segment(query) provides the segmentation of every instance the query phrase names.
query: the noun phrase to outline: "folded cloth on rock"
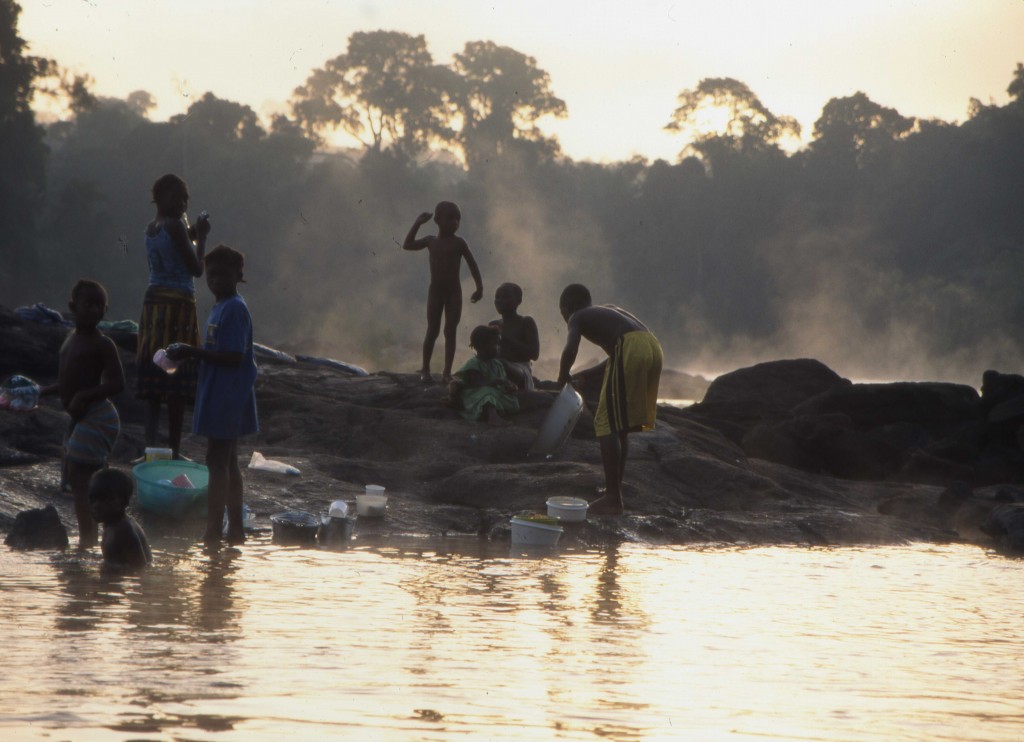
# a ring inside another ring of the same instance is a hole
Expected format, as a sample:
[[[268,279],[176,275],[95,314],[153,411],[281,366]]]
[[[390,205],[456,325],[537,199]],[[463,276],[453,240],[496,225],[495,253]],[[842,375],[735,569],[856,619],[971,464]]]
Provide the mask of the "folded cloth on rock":
[[[63,317],[61,313],[39,302],[31,306],[18,307],[14,311],[16,315],[23,319],[43,324],[56,325],[74,327],[74,322]]]

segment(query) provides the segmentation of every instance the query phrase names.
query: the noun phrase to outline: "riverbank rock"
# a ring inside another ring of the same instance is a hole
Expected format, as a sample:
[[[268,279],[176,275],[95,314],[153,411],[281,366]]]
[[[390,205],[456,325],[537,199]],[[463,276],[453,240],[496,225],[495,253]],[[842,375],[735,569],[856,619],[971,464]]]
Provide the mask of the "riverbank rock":
[[[57,509],[51,504],[46,507],[19,512],[4,542],[8,546],[17,549],[65,549],[69,543],[67,530],[62,523]]]
[[[771,544],[883,544],[912,540],[996,543],[983,526],[999,504],[985,488],[1017,486],[1020,453],[992,440],[981,398],[971,388],[938,384],[855,385],[814,359],[772,361],[716,378],[701,403],[685,408],[659,406],[657,430],[629,436],[629,459],[623,489],[628,514],[622,517],[595,517],[565,530],[562,544],[585,547],[625,541],[665,544],[716,543]],[[522,397],[522,410],[507,428],[469,422],[444,405],[445,387],[421,382],[415,374],[379,372],[357,377],[325,365],[262,361],[256,390],[262,431],[239,442],[243,467],[254,451],[299,468],[299,477],[245,469],[246,502],[266,528],[273,513],[298,510],[322,514],[333,499],[352,499],[369,482],[388,487],[388,517],[356,520],[353,539],[374,542],[399,534],[509,539],[509,517],[522,510],[543,511],[548,496],[569,495],[593,499],[604,478],[590,409],[586,409],[562,450],[552,457],[531,461],[526,454],[555,396],[555,387]],[[9,530],[18,511],[54,504],[65,524],[75,524],[71,500],[60,490],[59,453],[67,418],[50,396],[37,411],[19,414],[0,412],[0,529]],[[56,376],[56,351],[67,330],[29,326],[0,309],[0,372],[28,374],[47,384]],[[128,390],[115,397],[123,427],[110,464],[128,471],[143,447],[143,407],[134,396],[134,356],[123,351]],[[953,481],[962,482],[968,494],[952,516],[935,514]],[[202,532],[201,522],[168,523],[141,512],[145,528]],[[183,454],[201,461],[205,454],[205,439],[185,436]]]

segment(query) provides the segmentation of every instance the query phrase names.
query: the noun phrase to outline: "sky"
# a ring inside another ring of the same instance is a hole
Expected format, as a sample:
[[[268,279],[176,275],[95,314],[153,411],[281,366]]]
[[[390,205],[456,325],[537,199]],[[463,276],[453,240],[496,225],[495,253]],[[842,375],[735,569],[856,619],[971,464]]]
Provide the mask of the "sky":
[[[686,142],[680,135],[664,132],[680,92],[709,77],[733,77],[747,84],[773,113],[796,117],[808,139],[826,101],[860,91],[907,116],[963,121],[971,98],[1002,105],[1016,64],[1024,60],[1024,0],[768,0],[540,0],[175,0],[20,0],[23,10],[18,28],[31,54],[52,58],[71,71],[92,76],[97,94],[121,98],[140,88],[154,94],[159,106],[150,115],[159,121],[181,112],[206,92],[249,105],[263,117],[286,109],[289,96],[314,68],[345,51],[350,33],[384,29],[424,35],[436,63],[447,63],[468,41],[492,41],[533,57],[539,67],[549,73],[553,92],[567,102],[568,118],[544,121],[542,128],[558,137],[564,153],[574,159],[609,163],[637,156],[675,160]]]

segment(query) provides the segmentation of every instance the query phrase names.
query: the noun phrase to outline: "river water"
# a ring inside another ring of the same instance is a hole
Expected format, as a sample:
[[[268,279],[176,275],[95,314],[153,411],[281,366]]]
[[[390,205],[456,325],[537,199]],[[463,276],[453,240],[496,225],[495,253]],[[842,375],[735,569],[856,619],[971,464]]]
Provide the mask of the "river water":
[[[138,575],[105,574],[95,556],[0,550],[0,632],[6,644],[0,664],[0,740],[259,740],[263,739],[458,740],[1024,740],[1024,623],[1021,609],[1024,562],[1004,559],[973,547],[920,545],[857,549],[622,546],[608,551],[562,551],[525,555],[470,539],[402,539],[335,552],[279,547],[261,535],[240,548],[210,552],[173,536],[154,541],[155,564]]]

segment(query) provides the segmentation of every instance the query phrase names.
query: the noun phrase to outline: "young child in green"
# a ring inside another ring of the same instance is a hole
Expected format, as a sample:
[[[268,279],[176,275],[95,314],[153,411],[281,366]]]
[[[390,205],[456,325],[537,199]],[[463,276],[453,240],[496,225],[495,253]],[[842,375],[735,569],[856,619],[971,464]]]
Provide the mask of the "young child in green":
[[[434,345],[441,328],[441,319],[444,314],[444,365],[441,382],[450,383],[456,346],[456,333],[462,312],[462,292],[460,274],[461,260],[465,259],[476,285],[476,289],[469,300],[476,304],[483,296],[482,280],[479,268],[465,240],[455,234],[461,222],[461,213],[457,205],[451,202],[444,201],[437,204],[432,217],[438,227],[438,235],[416,239],[418,228],[432,218],[430,211],[419,214],[404,241],[402,249],[411,251],[428,249],[430,274],[427,308],[427,329],[422,352],[421,380],[427,382],[431,380],[430,363]]]
[[[144,567],[151,562],[152,556],[148,541],[142,528],[126,511],[133,491],[133,483],[131,477],[119,470],[107,468],[94,473],[89,484],[88,497],[94,520],[104,525],[101,546],[105,566],[124,567]]]
[[[98,532],[88,501],[88,486],[92,474],[105,466],[120,431],[120,420],[116,409],[109,398],[124,390],[125,380],[119,353],[113,341],[100,332],[98,325],[107,312],[108,300],[106,289],[95,281],[82,279],[72,289],[69,307],[76,325],[60,349],[58,382],[40,390],[41,396],[58,392],[64,408],[71,418],[64,444],[64,451],[79,530],[79,549],[85,549],[96,545]]]
[[[461,394],[464,418],[475,421],[482,419],[493,425],[509,424],[503,417],[518,412],[519,406],[516,395],[517,387],[506,376],[504,365],[498,357],[500,338],[500,332],[496,327],[480,325],[471,332],[471,345],[476,351],[476,356],[468,360],[456,374],[457,381],[453,381],[452,395]]]
[[[522,287],[514,283],[502,283],[495,292],[494,305],[501,318],[488,323],[499,329],[501,334],[499,357],[502,361],[509,379],[521,389],[531,391],[535,388],[531,362],[538,360],[540,347],[538,329],[535,321],[532,317],[519,315],[518,309],[523,299]]]

